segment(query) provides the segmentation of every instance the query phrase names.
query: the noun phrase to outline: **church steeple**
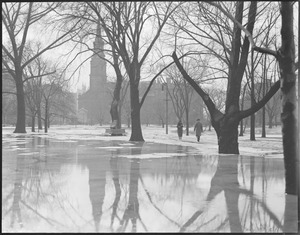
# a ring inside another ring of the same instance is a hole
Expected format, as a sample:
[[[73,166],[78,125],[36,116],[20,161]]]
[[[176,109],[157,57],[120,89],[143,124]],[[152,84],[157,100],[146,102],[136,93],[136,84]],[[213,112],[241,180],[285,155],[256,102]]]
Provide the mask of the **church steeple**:
[[[97,50],[102,50],[103,53],[104,46],[104,42],[101,35],[101,30],[100,23],[98,23],[97,26],[96,32],[96,36],[94,44],[94,49]]]
[[[94,90],[96,89],[98,90],[104,87],[107,81],[106,70],[106,64],[104,50],[104,42],[101,35],[101,27],[99,22],[97,25],[96,31],[96,35],[95,40],[93,44],[94,48],[93,49],[93,54],[91,60],[90,82],[90,90]]]

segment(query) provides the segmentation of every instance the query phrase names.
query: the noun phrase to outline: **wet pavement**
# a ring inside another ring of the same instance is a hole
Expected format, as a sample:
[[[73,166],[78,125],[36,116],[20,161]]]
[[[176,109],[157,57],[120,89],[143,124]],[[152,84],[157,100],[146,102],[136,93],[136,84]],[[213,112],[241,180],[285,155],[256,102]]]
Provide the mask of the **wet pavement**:
[[[4,135],[2,142],[2,232],[9,232],[203,232],[297,232],[297,197],[284,194],[285,183],[283,159],[271,155],[264,157],[229,155],[199,155],[197,150],[191,147],[187,147],[146,142],[145,143],[117,141],[79,140],[59,140],[45,136]]]

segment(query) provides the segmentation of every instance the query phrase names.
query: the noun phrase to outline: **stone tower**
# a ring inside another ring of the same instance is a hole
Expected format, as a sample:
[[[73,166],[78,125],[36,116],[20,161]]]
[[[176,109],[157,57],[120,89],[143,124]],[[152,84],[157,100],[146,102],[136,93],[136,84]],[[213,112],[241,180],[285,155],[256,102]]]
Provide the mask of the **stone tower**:
[[[93,53],[90,64],[90,89],[92,90],[96,89],[99,91],[107,82],[106,68],[106,64],[104,52],[104,42],[101,36],[101,32],[100,25],[99,23],[97,26],[95,42],[93,44]]]
[[[86,113],[86,121],[82,120],[78,120],[82,123],[95,125],[96,124],[109,123],[110,119],[109,111],[109,107],[110,99],[107,86],[108,86],[107,80],[106,67],[106,62],[104,52],[104,42],[101,36],[101,31],[99,23],[97,26],[95,40],[93,44],[93,54],[91,58],[90,65],[90,86],[88,91],[80,96],[78,100],[79,111]]]

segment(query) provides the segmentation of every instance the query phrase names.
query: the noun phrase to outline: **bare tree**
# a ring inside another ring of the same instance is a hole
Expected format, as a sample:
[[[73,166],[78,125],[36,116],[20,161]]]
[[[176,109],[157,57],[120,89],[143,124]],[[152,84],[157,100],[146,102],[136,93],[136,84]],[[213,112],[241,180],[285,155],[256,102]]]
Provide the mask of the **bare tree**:
[[[279,88],[281,88],[282,100],[282,115],[281,113],[283,141],[284,158],[286,177],[286,193],[291,194],[297,194],[298,186],[299,167],[297,163],[299,155],[298,138],[298,127],[296,121],[296,77],[295,72],[299,62],[295,63],[295,50],[293,20],[293,2],[281,2],[280,10],[282,23],[281,26],[281,34],[282,44],[280,48],[276,51],[256,46],[252,34],[257,6],[256,2],[251,2],[249,10],[249,22],[245,28],[241,22],[241,11],[243,8],[243,3],[238,1],[237,5],[235,18],[230,14],[223,3],[217,3],[209,2],[234,22],[234,31],[240,34],[242,30],[246,36],[242,47],[241,62],[243,57],[247,57],[249,46],[255,51],[272,55],[275,57],[279,64],[281,79],[274,83],[267,94],[257,103],[248,110],[240,111],[231,109],[234,104],[234,99],[227,103],[226,110],[230,113],[225,112],[225,116],[217,110],[209,97],[195,83],[184,70],[179,62],[174,51],[173,57],[178,67],[184,76],[194,87],[199,94],[205,98],[204,101],[209,109],[212,117],[214,117],[214,126],[218,136],[227,133],[222,130],[222,124],[227,123],[231,128],[235,129],[235,121],[248,116],[257,111],[274,95]],[[238,153],[237,142],[227,149],[220,146],[225,142],[219,138],[219,152],[224,153]],[[242,66],[242,70],[235,71],[243,73],[245,66]],[[233,137],[228,144],[236,142]],[[229,139],[234,136],[229,130]],[[234,41],[239,45],[240,40]],[[234,81],[230,78],[229,84]],[[238,84],[232,84],[235,88]],[[235,35],[232,39],[237,39]],[[230,94],[230,89],[226,92]],[[229,113],[231,115],[226,118]],[[232,93],[232,98],[235,96]],[[228,95],[226,101],[228,101]]]
[[[280,93],[276,93],[269,102],[265,106],[268,117],[269,124],[268,122],[269,129],[273,127],[273,123],[274,121],[276,125],[276,118],[280,112]],[[270,83],[272,84],[274,81],[277,73],[275,69],[274,68],[274,72],[272,76],[271,75]]]
[[[280,76],[280,87],[282,99],[282,111],[281,116],[284,157],[286,184],[286,193],[297,195],[299,184],[299,164],[296,163],[299,161],[299,140],[297,120],[296,97],[296,76],[295,72],[298,68],[298,62],[295,62],[295,48],[294,35],[293,12],[294,2],[281,2],[280,4],[281,22],[281,47],[276,51],[271,50],[268,48],[257,47],[254,42],[251,33],[238,22],[234,21],[240,29],[244,31],[249,39],[252,49],[256,51],[274,56],[279,64]],[[275,84],[279,82],[278,80]]]
[[[230,60],[232,65],[229,69],[228,76],[227,95],[225,113],[224,114],[216,108],[214,103],[208,95],[195,81],[187,74],[178,60],[175,51],[172,56],[177,66],[183,76],[194,88],[204,101],[210,113],[212,125],[217,133],[220,153],[238,153],[237,134],[237,118],[229,117],[236,113],[239,108],[236,104],[239,100],[239,95],[240,93],[238,84],[240,83],[243,75],[243,69],[246,65],[247,61],[247,54],[245,51],[249,46],[249,42],[244,43],[243,54],[239,60],[241,47],[240,42],[240,31],[236,26],[231,32],[235,31],[236,33],[232,35],[232,44],[231,53],[228,52],[228,46],[224,52],[229,54],[225,57],[229,61],[224,61],[229,65]],[[241,21],[242,19],[243,3],[237,4],[236,17]],[[256,5],[252,4],[251,13],[250,13],[252,24],[248,24],[247,26],[253,28],[254,23],[253,18],[256,12]],[[205,12],[207,18],[212,15]],[[225,59],[222,57],[218,56],[221,61]],[[207,21],[211,23],[211,17]],[[225,47],[225,43],[223,43],[223,47]],[[184,11],[187,16],[188,13]],[[239,74],[236,72],[240,71]],[[191,36],[193,36],[189,31]]]
[[[182,120],[182,117],[185,112],[186,134],[187,135],[189,135],[189,112],[194,90],[192,88],[185,80],[181,78],[180,74],[174,70],[174,66],[172,66],[168,71],[168,76],[170,80],[171,82],[172,80],[172,92],[169,91],[171,89],[168,89],[171,99],[175,113],[178,119],[178,120]],[[188,64],[188,62],[185,63],[187,70]]]
[[[25,98],[26,106],[28,109],[30,113],[31,119],[31,131],[34,132],[35,132],[35,120],[37,112],[36,101],[35,97],[36,98],[35,94],[37,93],[36,91],[37,87],[33,82],[34,81],[28,82],[27,83],[25,86]]]
[[[169,2],[163,3],[141,2],[117,2],[107,3],[103,2],[101,6],[103,7],[101,11],[92,3],[88,3],[91,8],[95,11],[105,32],[107,37],[113,42],[113,46],[116,51],[121,57],[130,81],[130,91],[131,113],[132,129],[130,141],[144,141],[141,128],[140,114],[141,104],[139,94],[139,83],[141,79],[141,74],[144,63],[158,38],[166,22],[178,4]],[[144,32],[147,24],[150,24],[150,20],[152,20],[153,38],[148,33],[148,37],[146,40]]]
[[[67,85],[67,81],[65,77],[65,74],[58,69],[57,65],[54,65],[56,72],[56,73],[49,75],[43,80],[42,87],[42,93],[44,108],[44,127],[45,133],[47,133],[50,126],[50,118],[52,114],[50,111],[51,108],[57,101],[59,104],[62,99],[62,95],[64,94],[63,88]],[[54,69],[49,68],[52,70]]]
[[[225,109],[225,113],[223,113],[217,109],[214,103],[207,93],[188,75],[180,63],[175,51],[172,56],[177,66],[183,76],[193,87],[202,98],[210,113],[212,121],[212,125],[216,131],[218,137],[219,153],[239,153],[238,144],[238,125],[241,120],[259,110],[276,92],[279,88],[279,81],[270,89],[266,96],[250,108],[242,111],[239,110],[239,99],[241,87],[241,83],[247,62],[248,54],[250,43],[248,37],[245,37],[242,44],[242,31],[237,24],[234,24],[232,30],[228,28],[228,24],[216,23],[214,19],[221,21],[224,19],[219,17],[220,11],[215,11],[211,8],[206,8],[202,2],[199,6],[199,11],[205,11],[200,15],[204,18],[202,20],[207,23],[207,27],[211,27],[212,31],[215,35],[210,36],[210,31],[203,32],[204,29],[196,26],[202,33],[206,33],[206,37],[214,41],[215,43],[214,36],[220,38],[219,34],[223,32],[223,36],[230,34],[229,39],[226,42],[222,36],[220,43],[224,50],[225,55],[222,58],[218,53],[218,51],[212,51],[218,59],[228,66],[227,95]],[[257,13],[257,2],[251,2],[249,7],[248,16],[248,21],[246,25],[246,28],[248,32],[252,33]],[[244,3],[242,2],[237,2],[236,5],[231,6],[235,11],[235,17],[231,17],[240,24],[243,19]],[[199,40],[196,42],[210,50],[206,44]],[[228,47],[228,41],[230,38],[231,48]],[[213,3],[208,3],[212,5],[218,5]],[[192,37],[191,32],[187,32]],[[215,24],[217,28],[213,28]],[[222,29],[220,30],[221,25],[222,25]],[[189,17],[189,15],[184,16]]]
[[[180,91],[180,86],[179,82],[174,81],[173,84],[173,88],[168,88],[168,91],[167,91],[171,100],[175,114],[178,120],[182,120],[182,119],[184,112],[184,101],[183,99],[181,89]],[[175,81],[175,78],[171,79],[173,80],[174,79]]]
[[[2,51],[6,59],[1,61],[8,72],[13,78],[16,84],[17,98],[17,107],[18,107],[16,127],[14,133],[26,133],[25,126],[26,121],[25,112],[25,104],[24,83],[23,70],[34,60],[46,52],[59,46],[67,42],[76,30],[76,23],[73,24],[67,32],[64,32],[43,48],[37,48],[34,54],[30,57],[24,59],[24,50],[28,40],[29,35],[39,21],[47,19],[49,23],[50,19],[49,16],[54,14],[56,9],[63,3],[52,2],[54,3],[34,2],[5,2],[2,6],[2,23],[4,27],[3,35],[5,36],[5,40],[2,41]]]
[[[24,67],[23,73],[25,85],[25,95],[26,101],[27,106],[30,111],[32,120],[32,132],[34,132],[35,118],[37,114],[38,122],[38,129],[42,129],[41,109],[42,97],[42,81],[43,77],[49,75],[53,73],[55,73],[55,71],[49,71],[47,66],[47,62],[40,57],[37,57],[36,59],[25,68]],[[31,56],[33,52],[31,48],[31,47],[28,48],[29,54],[28,56]]]
[[[284,158],[286,177],[286,193],[297,195],[299,187],[299,163],[299,142],[298,140],[299,136],[297,121],[296,86],[296,77],[295,70],[296,72],[295,53],[294,33],[293,24],[293,2],[281,2],[281,7],[280,11],[282,16],[282,23],[281,34],[282,44],[279,50],[275,55],[279,63],[280,69],[280,73],[282,100],[282,111],[281,116],[282,126],[283,142]]]

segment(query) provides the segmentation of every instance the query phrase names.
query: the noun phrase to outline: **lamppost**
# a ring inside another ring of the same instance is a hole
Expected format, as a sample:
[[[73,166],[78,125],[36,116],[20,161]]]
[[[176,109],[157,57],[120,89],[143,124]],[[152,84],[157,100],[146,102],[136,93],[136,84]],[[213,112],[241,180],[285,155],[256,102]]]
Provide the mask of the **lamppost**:
[[[169,102],[168,95],[168,83],[166,79],[166,83],[165,81],[162,85],[162,90],[163,90],[165,86],[166,90],[165,88],[166,97],[165,99],[166,103],[166,134],[168,134],[168,100]]]

